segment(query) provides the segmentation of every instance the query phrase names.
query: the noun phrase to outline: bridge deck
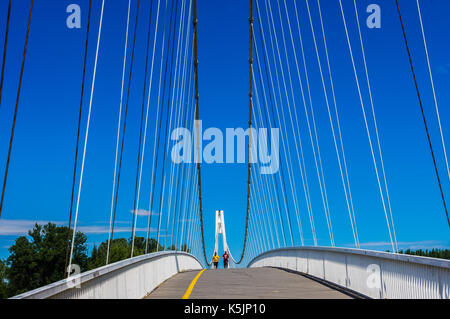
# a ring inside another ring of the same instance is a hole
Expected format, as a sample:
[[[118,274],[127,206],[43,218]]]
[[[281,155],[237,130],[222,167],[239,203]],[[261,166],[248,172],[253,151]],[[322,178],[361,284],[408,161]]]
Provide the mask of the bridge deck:
[[[190,299],[341,299],[350,298],[348,295],[315,281],[302,276],[277,269],[269,268],[255,269],[206,270],[199,278],[189,298]],[[181,273],[173,277],[164,283],[150,294],[147,299],[181,299],[192,281],[200,272],[196,271]]]

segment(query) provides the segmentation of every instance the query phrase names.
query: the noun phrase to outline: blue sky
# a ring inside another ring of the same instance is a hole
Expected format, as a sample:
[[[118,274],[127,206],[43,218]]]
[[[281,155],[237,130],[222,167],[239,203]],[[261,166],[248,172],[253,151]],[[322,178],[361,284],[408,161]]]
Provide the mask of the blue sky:
[[[0,258],[8,257],[7,248],[36,221],[67,223],[69,210],[73,160],[88,4],[87,0],[54,1],[44,0],[35,2],[28,52],[4,209],[0,226]],[[450,248],[449,231],[442,204],[402,36],[394,1],[383,0],[358,1],[359,18],[363,23],[368,15],[365,9],[370,3],[378,3],[382,10],[382,29],[368,29],[363,25],[362,30],[398,240],[401,248]],[[128,1],[106,1],[104,21],[79,217],[80,230],[87,232],[90,245],[104,241],[107,237],[114,165],[115,143],[120,94],[125,27]],[[200,112],[204,127],[230,128],[247,127],[248,118],[248,1],[212,1],[198,0]],[[338,2],[333,0],[321,2],[352,189],[360,241],[364,249],[389,249],[389,239],[359,102]],[[213,248],[215,209],[224,209],[229,246],[235,258],[241,252],[244,233],[247,181],[245,164],[214,164],[202,166],[202,183],[206,244],[208,254]],[[298,4],[312,89],[336,246],[352,246],[353,240],[335,153],[304,0]],[[136,68],[133,78],[117,221],[121,238],[130,236],[144,71],[146,32],[149,1],[144,1],[137,37]],[[447,1],[420,1],[445,138],[449,140],[450,98],[450,67],[448,34],[450,22],[447,18],[450,5]],[[0,114],[0,173],[4,170],[14,107],[29,4],[28,0],[13,3],[4,93]],[[447,178],[415,2],[403,0],[400,4],[402,8],[417,74],[445,192],[449,201],[450,186]],[[311,194],[319,244],[327,247],[330,243],[314,171],[314,163],[305,125],[301,125],[306,164],[311,182]],[[343,2],[360,79],[364,76],[352,0]],[[87,78],[91,79],[101,1],[93,1],[93,18]],[[73,2],[82,7],[82,29],[67,29],[66,24],[66,7]],[[151,145],[144,166],[141,208],[148,208],[151,170]],[[296,181],[306,244],[312,244],[298,171],[295,167],[293,176]],[[323,55],[316,0],[310,2],[320,50]],[[0,40],[4,37],[7,1],[0,2]],[[301,123],[306,124],[298,90],[296,90],[297,108]],[[138,228],[145,227],[146,218],[138,218]],[[365,103],[369,108],[367,92],[362,84]],[[296,245],[299,244],[298,232],[295,228]],[[152,132],[148,138],[149,146],[154,137]],[[83,129],[87,115],[85,104]],[[293,151],[293,140],[287,139]],[[261,44],[258,31],[256,43]],[[290,9],[293,1],[287,0]]]

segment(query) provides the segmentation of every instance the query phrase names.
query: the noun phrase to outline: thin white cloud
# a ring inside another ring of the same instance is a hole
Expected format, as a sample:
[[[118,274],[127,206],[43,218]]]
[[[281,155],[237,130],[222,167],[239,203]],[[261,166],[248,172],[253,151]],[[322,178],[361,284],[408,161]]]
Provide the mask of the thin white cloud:
[[[149,216],[151,214],[152,216],[156,216],[160,215],[160,214],[153,212],[149,210],[141,209],[137,209],[136,211],[132,210],[131,209],[130,213],[135,214],[138,216]]]
[[[104,234],[109,233],[109,227],[103,226],[98,226],[95,225],[91,226],[84,226],[78,227],[77,230],[86,234]],[[129,227],[115,227],[114,229],[114,233],[124,233],[131,232],[131,228]],[[147,228],[136,228],[136,232],[147,232]],[[157,230],[155,229],[151,229],[151,232],[155,232]]]
[[[59,226],[67,224],[65,222],[55,221],[46,221],[24,220],[16,220],[0,219],[0,236],[24,236],[28,235],[28,231],[34,228],[36,223],[40,225],[45,225],[49,223],[53,223]],[[89,225],[79,225],[76,230],[87,234],[105,234],[109,233],[109,223],[101,222],[96,222]],[[119,227],[115,227],[114,233],[124,233],[131,232],[131,226],[125,227],[124,225]],[[147,228],[137,228],[135,232],[147,232]],[[131,222],[124,222],[116,221],[116,224],[131,224]],[[153,228],[152,227],[151,232],[155,232],[158,230]]]
[[[57,225],[63,225],[63,222],[47,221],[23,220],[16,220],[0,219],[0,236],[20,236],[27,235],[29,230],[34,228],[35,224],[44,225],[49,223],[49,222],[53,223]]]
[[[51,223],[61,226],[66,225],[66,222],[54,221],[16,220],[0,219],[0,237],[5,236],[17,237],[20,236],[28,236],[28,231],[34,228],[35,224],[44,225]],[[102,221],[98,221],[87,226],[78,226],[76,230],[88,235],[101,235],[109,233],[109,222]],[[119,227],[115,227],[114,232],[116,234],[131,233],[131,226],[121,226]],[[4,245],[0,247],[2,249],[8,249],[13,244],[14,240],[8,240],[2,239],[2,243],[11,242],[11,245]],[[136,228],[136,236],[143,233],[147,233],[147,227],[143,228]],[[161,238],[172,237],[168,234],[165,234],[166,230],[161,228],[159,237]],[[116,221],[116,224],[124,225],[125,224],[131,224],[131,222],[120,221]],[[151,228],[151,233],[154,234],[157,232],[157,228]]]

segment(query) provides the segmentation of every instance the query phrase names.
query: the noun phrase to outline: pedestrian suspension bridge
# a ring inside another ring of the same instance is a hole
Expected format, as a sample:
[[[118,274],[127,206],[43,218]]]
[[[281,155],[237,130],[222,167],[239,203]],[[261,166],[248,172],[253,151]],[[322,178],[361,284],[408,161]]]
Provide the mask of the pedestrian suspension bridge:
[[[201,151],[195,148],[194,163],[175,164],[170,157],[171,131],[179,127],[189,128],[199,137],[201,113],[202,75],[199,71],[199,48],[201,23],[198,19],[197,0],[128,0],[119,109],[109,219],[108,248],[104,266],[81,274],[75,274],[74,246],[81,210],[85,164],[89,158],[91,118],[98,107],[94,101],[97,66],[101,59],[102,44],[107,30],[103,26],[111,1],[89,0],[88,22],[84,46],[84,57],[78,120],[68,223],[72,236],[68,238],[67,255],[68,279],[14,297],[19,299],[70,298],[150,298],[403,298],[450,298],[450,261],[398,254],[399,246],[395,225],[395,212],[392,207],[377,120],[368,64],[366,60],[360,12],[365,12],[357,0],[335,0],[346,40],[349,85],[356,91],[373,166],[366,169],[374,172],[382,206],[372,214],[382,214],[386,229],[373,229],[387,238],[391,252],[364,250],[361,246],[357,215],[350,181],[352,177],[346,156],[339,114],[344,105],[336,98],[332,53],[328,48],[330,33],[323,15],[332,0],[249,0],[249,82],[246,193],[246,205],[240,213],[243,233],[242,252],[231,251],[227,242],[225,222],[229,212],[216,211],[214,251],[207,251],[207,243],[212,239],[205,236],[205,214],[202,199],[209,194],[203,183]],[[426,27],[422,20],[420,1],[415,4],[422,33],[409,33],[398,0],[392,0],[389,8],[395,8],[413,83],[417,91],[417,107],[421,112],[428,143],[427,150],[436,180],[436,191],[442,200],[442,223],[449,224],[444,184],[450,176],[443,131],[431,69],[429,68],[440,140],[432,141],[414,63],[408,39],[415,37],[423,41],[429,66]],[[121,180],[127,129],[131,91],[139,88],[143,86],[135,184],[131,186]],[[130,259],[111,263],[111,244],[116,235],[118,203],[125,187],[133,187],[134,195],[131,235],[132,246]],[[0,204],[0,218],[8,198],[8,172],[14,157],[15,124],[20,122],[22,80],[28,69],[27,57],[34,48],[27,42],[38,24],[33,19],[33,8],[40,0],[31,0],[16,101]],[[257,163],[253,129],[280,127],[280,170],[277,174],[261,175],[261,164]],[[336,220],[331,209],[334,197],[329,196],[331,188],[343,189],[347,228],[353,239],[353,247],[337,247],[335,241]],[[324,154],[320,149],[316,114],[318,92],[323,94],[335,153]],[[140,19],[147,19],[144,83],[138,83],[134,76],[137,67],[136,36]],[[1,102],[3,81],[8,78],[6,53],[8,48],[8,29],[14,25],[9,12],[15,9],[10,0],[4,45],[0,92]],[[331,184],[325,179],[324,162],[330,158],[337,161],[339,183]],[[211,258],[216,251],[220,257],[224,251],[230,252],[230,269],[211,269]],[[145,233],[145,255],[134,256],[137,233]],[[435,152],[442,148],[447,174],[442,174]],[[323,220],[327,231],[326,240],[315,231]],[[152,237],[157,241],[157,252],[151,252],[149,247]],[[143,178],[144,167],[151,170],[151,179]],[[313,78],[320,81],[319,90],[312,90]],[[312,39],[313,47],[305,48],[304,41],[307,37]],[[313,187],[318,189],[319,200],[312,198]],[[305,62],[312,51],[313,66]],[[148,182],[149,193],[143,194],[144,184]],[[357,62],[355,56],[362,56],[362,67]],[[222,237],[222,251],[219,244]]]

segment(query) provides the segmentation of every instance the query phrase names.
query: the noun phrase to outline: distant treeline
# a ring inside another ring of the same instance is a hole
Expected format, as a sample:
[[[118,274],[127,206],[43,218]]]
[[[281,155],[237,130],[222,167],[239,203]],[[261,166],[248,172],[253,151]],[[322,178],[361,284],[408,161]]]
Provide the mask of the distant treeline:
[[[10,255],[6,260],[0,260],[0,299],[11,297],[61,280],[65,278],[65,273],[67,250],[67,237],[72,238],[73,232],[66,227],[59,227],[54,224],[50,223],[44,226],[36,224],[34,228],[28,232],[28,237],[24,236],[18,237],[9,249]],[[98,246],[94,246],[90,255],[88,255],[87,238],[83,232],[76,232],[72,264],[77,264],[83,272],[106,265],[107,242],[103,242]],[[131,239],[119,238],[111,241],[110,256],[110,264],[131,257]],[[133,256],[139,256],[145,254],[145,238],[136,236]],[[163,247],[157,243],[155,239],[149,239],[148,252],[162,251]],[[182,251],[190,252],[190,248],[183,244]],[[176,250],[173,245],[168,250]]]
[[[450,249],[441,249],[421,250],[423,249],[415,250],[408,249],[404,251],[402,250],[399,251],[400,254],[404,254],[411,255],[427,257],[445,259],[450,260]]]

